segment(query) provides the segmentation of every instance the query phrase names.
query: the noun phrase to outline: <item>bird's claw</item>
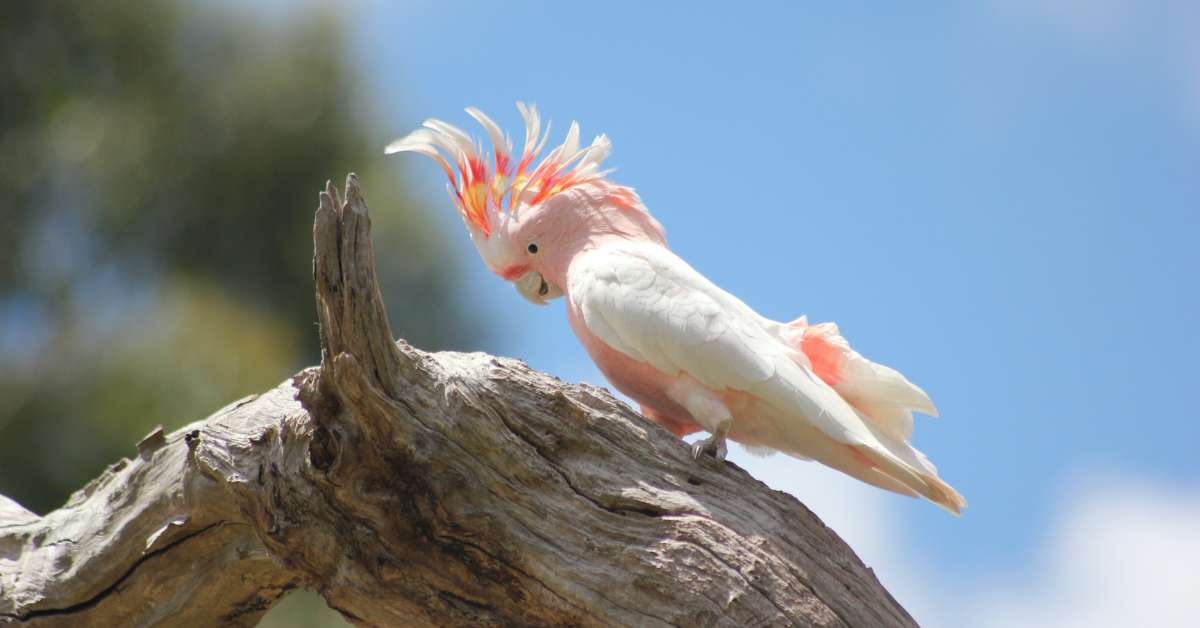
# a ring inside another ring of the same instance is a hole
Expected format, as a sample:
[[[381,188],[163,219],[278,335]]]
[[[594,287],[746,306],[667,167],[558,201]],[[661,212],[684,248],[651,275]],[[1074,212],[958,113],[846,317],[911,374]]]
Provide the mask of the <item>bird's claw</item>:
[[[692,446],[692,456],[694,461],[698,461],[701,455],[705,453],[709,453],[718,461],[724,461],[727,454],[727,449],[726,440],[724,434],[714,434],[706,438],[696,442]]]

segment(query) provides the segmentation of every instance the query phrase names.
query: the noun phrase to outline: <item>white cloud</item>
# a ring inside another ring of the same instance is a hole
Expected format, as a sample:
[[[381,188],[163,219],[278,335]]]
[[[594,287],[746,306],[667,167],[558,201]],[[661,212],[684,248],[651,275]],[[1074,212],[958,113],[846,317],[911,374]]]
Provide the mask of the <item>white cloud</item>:
[[[1187,122],[1200,127],[1200,39],[1195,34],[1200,31],[1200,4],[1190,0],[986,0],[985,4],[996,14],[1014,22],[1038,29],[1045,29],[1088,50],[1108,55],[1126,56],[1150,71],[1166,71],[1178,92],[1178,98],[1182,101]]]
[[[1104,478],[1089,483],[1066,500],[1063,512],[1053,525],[1035,573],[1023,583],[977,592],[972,624],[981,628],[1022,627],[1097,628],[1139,626],[1195,628],[1200,625],[1200,490],[1175,488],[1143,480]]]
[[[899,499],[815,463],[805,463],[780,455],[767,458],[756,458],[733,446],[729,458],[772,488],[793,494],[847,541],[868,567],[873,567],[883,584],[925,628],[969,626],[975,628],[1125,628],[1134,626],[1200,628],[1200,487],[1183,488],[1151,480],[1095,474],[1066,488],[1060,508],[1040,535],[1041,545],[1033,564],[1017,566],[1001,575],[990,572],[961,578],[937,572],[903,531]]]
[[[1129,36],[1129,31],[1137,25],[1134,19],[1138,14],[1139,3],[1132,0],[993,0],[990,4],[1000,12],[1014,18],[1033,23],[1042,23],[1058,30],[1075,40],[1093,45],[1110,45]]]

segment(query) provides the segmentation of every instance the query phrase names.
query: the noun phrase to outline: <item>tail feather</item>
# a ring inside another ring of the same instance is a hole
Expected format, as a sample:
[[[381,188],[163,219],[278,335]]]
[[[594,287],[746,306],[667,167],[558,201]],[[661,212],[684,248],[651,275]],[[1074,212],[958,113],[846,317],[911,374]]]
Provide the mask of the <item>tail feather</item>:
[[[960,494],[938,477],[936,468],[917,450],[907,443],[900,442],[859,412],[858,417],[868,431],[864,436],[867,443],[854,445],[838,441],[806,420],[798,421],[796,416],[763,404],[766,414],[774,418],[774,422],[784,428],[772,446],[798,458],[817,461],[873,486],[914,498],[923,497],[959,516],[967,503]]]
[[[965,499],[954,489],[935,475],[918,471],[888,455],[868,446],[858,446],[855,448],[871,460],[883,473],[895,479],[933,503],[960,517],[962,516],[961,509],[968,505]]]
[[[927,394],[895,370],[869,361],[851,348],[834,323],[808,325],[805,317],[785,325],[768,321],[763,325],[799,352],[791,358],[836,393],[836,403],[845,402],[866,430],[848,427],[843,433],[823,433],[821,427],[805,420],[806,429],[796,431],[786,430],[783,440],[790,449],[874,486],[912,497],[922,496],[959,517],[968,503],[954,488],[938,477],[937,469],[922,453],[909,444],[913,431],[913,410],[936,416],[937,412]],[[843,423],[855,419],[843,416]]]
[[[822,433],[810,433],[800,447],[806,453],[802,454],[792,451],[786,452],[788,456],[808,461],[815,460],[825,465],[842,472],[858,480],[878,488],[914,498],[922,496],[903,482],[880,470],[876,464],[855,447],[837,442]]]
[[[870,421],[864,420],[864,424],[870,429],[880,445],[859,445],[854,447],[870,460],[879,470],[897,480],[909,488],[956,515],[961,517],[961,508],[967,507],[967,500],[947,483],[938,477],[936,468],[924,455],[906,442],[900,442],[892,438],[887,432],[872,425]]]
[[[884,430],[905,442],[910,441],[914,424],[912,410],[883,405],[850,404]]]

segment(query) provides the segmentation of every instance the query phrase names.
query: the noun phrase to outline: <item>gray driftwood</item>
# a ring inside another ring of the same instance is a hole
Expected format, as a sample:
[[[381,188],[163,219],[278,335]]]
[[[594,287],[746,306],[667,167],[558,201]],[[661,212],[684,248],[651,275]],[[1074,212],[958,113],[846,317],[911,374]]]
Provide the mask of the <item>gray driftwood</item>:
[[[137,458],[119,461],[57,511],[41,518],[0,497],[0,622],[31,626],[252,626],[271,605],[299,586],[315,589],[350,621],[359,626],[915,626],[843,541],[794,498],[771,490],[735,466],[706,456],[694,463],[687,445],[596,387],[565,384],[513,360],[476,353],[426,353],[392,340],[375,279],[367,207],[351,174],[343,206],[332,185],[322,194],[315,227],[315,268],[322,340],[322,366],[305,371],[272,391],[236,402],[206,419],[167,436],[159,430],[140,443]]]

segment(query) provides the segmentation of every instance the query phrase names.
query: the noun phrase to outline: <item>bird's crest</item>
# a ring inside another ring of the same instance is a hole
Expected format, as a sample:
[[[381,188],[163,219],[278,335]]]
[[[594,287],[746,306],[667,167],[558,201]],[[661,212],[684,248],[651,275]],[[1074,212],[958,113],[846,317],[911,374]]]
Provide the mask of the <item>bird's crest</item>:
[[[487,156],[479,143],[461,129],[436,119],[427,120],[422,128],[388,145],[385,152],[389,154],[404,151],[418,152],[434,159],[442,166],[450,180],[447,188],[453,204],[470,227],[474,226],[486,239],[504,220],[517,219],[522,208],[535,205],[566,189],[602,178],[612,171],[599,171],[600,163],[611,153],[611,141],[604,135],[599,135],[589,147],[579,149],[579,124],[572,122],[564,144],[555,148],[534,167],[530,168],[546,143],[550,127],[548,123],[545,137],[541,132],[540,116],[535,106],[517,103],[526,125],[525,145],[519,161],[513,163],[512,142],[490,118],[476,108],[466,108],[467,112],[484,126],[493,144],[494,156]],[[448,154],[457,168],[457,174],[446,158],[438,149]]]

